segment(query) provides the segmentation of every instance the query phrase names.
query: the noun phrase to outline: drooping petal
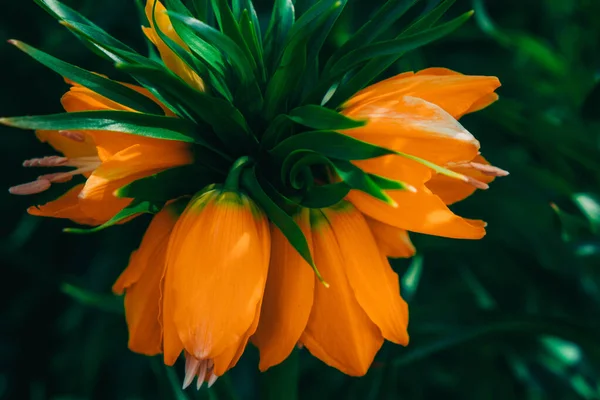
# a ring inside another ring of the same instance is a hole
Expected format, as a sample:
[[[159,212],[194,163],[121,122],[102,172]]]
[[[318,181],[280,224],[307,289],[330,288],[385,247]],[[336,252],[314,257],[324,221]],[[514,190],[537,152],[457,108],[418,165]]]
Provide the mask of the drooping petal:
[[[157,48],[165,65],[172,71],[193,87],[201,91],[205,90],[202,79],[183,61],[176,55],[158,35],[153,19],[153,12],[154,4],[156,3],[154,16],[160,30],[164,34],[184,49],[189,50],[188,46],[184,43],[176,32],[172,24],[164,6],[160,1],[152,0],[147,0],[145,9],[146,15],[150,24],[150,28],[143,27],[143,32],[148,38]]]
[[[99,225],[106,221],[102,218],[96,218],[85,213],[81,210],[78,196],[83,188],[83,184],[80,184],[73,187],[62,196],[57,199],[47,203],[46,204],[28,208],[27,212],[31,215],[58,218],[64,218],[69,219],[79,224],[86,225]]]
[[[374,219],[404,230],[451,238],[468,239],[479,239],[485,235],[484,221],[472,221],[455,215],[444,203],[441,199],[425,187],[417,187],[417,192],[403,191],[387,191],[388,195],[400,206],[394,208],[368,195],[354,190],[349,193],[348,198],[362,213]]]
[[[342,131],[343,133],[364,141],[422,158],[441,166],[451,162],[466,162],[472,160],[479,152],[479,142],[453,117],[437,105],[416,97],[404,96],[394,100],[377,101],[366,104],[360,104],[353,108],[342,112],[347,116],[354,118],[365,118],[369,120],[365,126]]]
[[[125,292],[125,311],[129,334],[129,348],[135,352],[148,355],[154,355],[162,352],[162,325],[160,320],[162,289],[162,278],[164,274],[166,265],[165,259],[169,236],[177,219],[176,214],[168,205],[154,217],[145,234],[139,249],[132,253],[129,264],[113,286],[113,291],[118,294]]]
[[[435,174],[432,178],[426,185],[434,194],[441,198],[444,203],[448,205],[458,202],[466,198],[475,192],[476,187],[468,183],[454,179],[448,177],[440,174]],[[475,168],[469,163],[454,166],[450,166],[449,169],[487,184],[491,183],[495,179],[496,175],[482,171],[483,170]],[[491,165],[482,156],[478,155],[471,161],[478,164]]]
[[[245,196],[237,193],[215,189],[203,193],[192,200],[178,221],[171,237],[167,257],[167,272],[165,280],[165,318],[170,318],[181,342],[186,350],[197,359],[213,359],[241,341],[256,318],[257,305],[262,299],[268,270],[270,239],[267,220],[260,210]],[[165,356],[167,360],[167,331],[165,322]]]
[[[362,90],[346,103],[345,107],[351,107],[357,104],[375,101],[393,100],[405,96],[410,96],[420,98],[428,102],[438,105],[455,118],[458,119],[467,113],[481,110],[499,98],[494,92],[501,85],[497,77],[485,76],[469,76],[444,68],[430,68],[415,73],[405,73],[374,84]]]
[[[324,209],[324,213],[332,229],[344,260],[345,270],[349,283],[352,288],[358,302],[369,317],[379,328],[384,338],[398,344],[408,345],[407,323],[408,309],[406,302],[400,296],[399,278],[391,268],[387,259],[381,257],[379,248],[362,214],[348,203],[343,203],[337,207]]]
[[[260,360],[259,369],[263,371],[284,361],[293,350],[306,326],[313,303],[315,279],[313,270],[293,247],[277,227],[271,224],[271,256],[267,281],[258,329],[252,338],[252,342],[260,349]],[[296,218],[311,248],[312,246],[308,209],[304,209]]]
[[[301,337],[301,341],[313,355],[317,357],[327,364],[349,375],[356,376],[361,376],[366,373],[383,341],[382,334],[362,308],[358,302],[346,276],[346,268],[345,261],[335,235],[329,224],[323,216],[316,216],[315,220],[311,217],[312,233],[315,263],[324,278],[330,285],[329,289],[319,282],[315,282],[315,296],[312,309],[306,329]]]
[[[52,146],[56,150],[62,153],[65,157],[70,158],[93,156],[97,154],[96,148],[91,137],[82,133],[80,134],[83,139],[83,141],[74,140],[56,131],[36,131],[36,135],[41,142],[46,142]]]
[[[410,239],[408,232],[406,230],[395,227],[369,217],[365,217],[365,219],[382,254],[391,258],[405,258],[412,257],[416,252],[416,250]]]

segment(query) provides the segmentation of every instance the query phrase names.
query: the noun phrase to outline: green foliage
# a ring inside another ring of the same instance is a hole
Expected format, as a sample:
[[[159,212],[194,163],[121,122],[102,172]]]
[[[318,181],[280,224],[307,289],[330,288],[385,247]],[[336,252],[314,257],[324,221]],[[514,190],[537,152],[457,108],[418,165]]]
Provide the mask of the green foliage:
[[[59,96],[66,90],[64,83],[8,46],[2,46],[2,115],[51,114],[3,120],[17,127],[58,129],[118,127],[122,132],[194,142],[194,151],[202,166],[175,168],[132,183],[118,193],[157,203],[204,186],[208,178],[223,182],[234,159],[248,147],[258,156],[272,150],[267,161],[244,171],[242,185],[307,256],[311,256],[293,216],[296,205],[317,208],[337,203],[359,178],[374,190],[400,187],[401,183],[349,172],[348,181],[306,186],[311,175],[321,177],[335,164],[345,166],[331,141],[304,145],[304,152],[292,153],[288,140],[299,141],[313,130],[334,131],[352,126],[330,112],[371,82],[408,70],[440,65],[469,74],[496,75],[502,80],[501,100],[485,111],[460,120],[481,142],[484,156],[512,173],[510,177],[454,207],[459,214],[488,221],[488,236],[481,241],[468,242],[412,235],[420,256],[411,261],[399,260],[392,262],[402,279],[402,293],[411,306],[411,343],[407,348],[386,344],[365,378],[346,378],[298,349],[288,363],[260,376],[256,370],[256,351],[250,346],[239,365],[210,390],[181,392],[177,372],[161,367],[161,362],[127,352],[127,336],[118,299],[109,296],[110,287],[128,261],[149,219],[145,215],[94,235],[55,235],[66,222],[38,219],[15,212],[29,206],[30,198],[3,197],[5,213],[0,250],[3,265],[0,349],[0,398],[223,399],[287,398],[410,399],[438,398],[461,399],[594,399],[600,397],[598,339],[600,233],[600,155],[598,151],[600,8],[596,1],[475,0],[435,1],[349,1],[336,8],[334,3],[308,0],[264,2],[233,1],[229,9],[220,1],[193,0],[180,2],[190,13],[172,8],[174,28],[192,51],[185,55],[210,89],[204,93],[193,90],[154,58],[137,53],[145,46],[133,3],[111,0],[105,2],[40,0],[36,2],[68,28],[68,32],[26,2],[15,2],[2,10],[0,36],[21,38],[36,47],[21,47],[51,69],[143,113],[125,117],[101,114],[57,117]],[[50,150],[30,135],[17,135],[1,126],[5,165],[4,187],[35,179],[37,173],[17,168],[21,160]],[[180,119],[162,117],[155,105],[116,82],[134,81],[147,88]],[[462,23],[471,7],[475,17],[441,43],[415,48],[427,39]],[[68,33],[103,57],[104,63],[92,58]],[[224,151],[223,142],[238,144]],[[295,20],[307,25],[294,29]]]

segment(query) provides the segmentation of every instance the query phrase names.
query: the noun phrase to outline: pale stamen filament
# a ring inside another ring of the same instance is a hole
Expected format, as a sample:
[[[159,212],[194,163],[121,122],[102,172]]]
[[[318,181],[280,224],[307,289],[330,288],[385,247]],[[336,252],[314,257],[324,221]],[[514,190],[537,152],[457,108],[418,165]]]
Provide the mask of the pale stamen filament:
[[[39,176],[36,181],[30,182],[9,188],[9,193],[17,195],[28,195],[40,193],[50,188],[52,183],[60,183],[69,181],[76,175],[92,172],[101,165],[100,159],[96,156],[88,156],[72,158],[57,156],[46,156],[46,157],[30,159],[23,162],[23,167],[75,167],[75,169],[68,171],[46,174]]]

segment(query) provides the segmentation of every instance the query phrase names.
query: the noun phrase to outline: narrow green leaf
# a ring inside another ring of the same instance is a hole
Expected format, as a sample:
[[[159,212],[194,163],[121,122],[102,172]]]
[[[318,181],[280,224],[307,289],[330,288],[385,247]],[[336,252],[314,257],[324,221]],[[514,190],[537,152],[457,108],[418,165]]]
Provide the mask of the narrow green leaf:
[[[197,165],[190,165],[169,169],[155,174],[132,182],[122,187],[115,191],[116,196],[122,198],[132,198],[156,202],[165,202],[186,195],[193,195],[199,188],[223,180],[225,176],[207,168]]]
[[[187,108],[192,109],[204,121],[210,125],[222,143],[226,143],[232,152],[231,156],[240,156],[246,154],[251,147],[258,145],[255,137],[250,133],[249,128],[242,114],[230,103],[225,100],[217,98],[195,90],[184,83],[179,79],[163,70],[132,65],[118,65],[119,68],[152,81],[164,92],[170,92],[181,99]],[[210,138],[203,133],[202,137]],[[211,150],[215,150],[214,146],[210,146]]]
[[[288,117],[293,121],[297,123],[314,129],[323,130],[336,130],[357,128],[365,125],[367,121],[360,121],[349,118],[333,110],[323,107],[315,105],[306,105],[294,109],[289,112]]]
[[[364,142],[334,131],[310,131],[295,135],[279,143],[271,152],[276,157],[283,159],[289,154],[294,151],[300,149],[312,150],[328,157],[336,158],[342,160],[361,160],[373,158],[396,153],[395,151],[387,149]]]
[[[134,199],[130,204],[105,223],[99,226],[90,229],[74,228],[65,228],[63,232],[82,234],[94,233],[112,226],[129,218],[137,215],[146,213],[155,214],[161,210],[164,205],[164,202],[157,202]]]
[[[256,166],[245,170],[242,174],[242,184],[245,190],[247,190],[252,199],[258,203],[269,218],[281,231],[286,237],[290,243],[314,270],[317,276],[321,277],[314,264],[308,243],[302,231],[291,216],[281,208],[277,204],[265,191],[258,179],[256,171]],[[270,191],[272,195],[276,191],[272,189]],[[264,185],[269,185],[267,181]]]
[[[383,190],[407,190],[415,192],[417,190],[413,186],[403,182],[386,178],[378,175],[372,174],[368,174],[369,178],[377,185]]]
[[[336,61],[346,54],[358,48],[361,48],[369,44],[387,30],[419,0],[388,0],[377,12],[374,16],[370,19],[340,47],[329,60],[328,64]]]
[[[160,106],[147,97],[128,87],[112,80],[65,62],[24,43],[17,41],[11,41],[15,46],[42,64],[56,72],[62,76],[120,104],[142,112],[162,115],[164,113]]]
[[[227,0],[212,0],[213,10],[220,28],[223,33],[239,46],[245,56],[251,63],[254,70],[256,69],[256,65],[247,44],[242,35],[239,25],[235,19]]]
[[[0,123],[16,128],[38,130],[94,130],[119,132],[159,139],[180,141],[192,143],[196,141],[195,125],[182,119],[123,111],[87,111],[81,112],[65,113],[41,116],[28,116],[22,117],[0,118]]]
[[[209,20],[208,22],[209,15],[212,15],[212,9],[210,4],[210,0],[192,0],[192,5],[195,12],[193,16],[197,19],[206,23],[210,25]]]
[[[331,160],[337,174],[344,182],[352,188],[363,192],[392,206],[396,207],[397,203],[383,191],[384,190],[375,183],[368,174],[348,161],[342,160]]]
[[[119,314],[124,314],[123,300],[121,298],[111,295],[105,295],[93,292],[65,282],[61,286],[60,288],[63,293],[71,297],[81,304],[99,309],[103,311]]]
[[[357,72],[346,82],[339,86],[331,96],[324,103],[329,103],[333,107],[337,107],[357,92],[365,87],[386,70],[404,54],[402,52],[394,55],[377,57],[371,60]],[[430,27],[436,23],[454,3],[456,0],[444,0],[436,7],[412,24],[396,38],[399,39],[419,32]],[[325,88],[321,88],[322,92],[316,91],[315,96],[320,97],[335,82],[330,82]]]
[[[459,27],[473,15],[472,10],[446,23],[405,37],[376,43],[353,50],[344,56],[332,66],[330,74],[334,76],[339,76],[365,61],[372,59],[379,56],[386,56],[410,51],[423,46],[447,35]]]
[[[242,82],[247,83],[254,80],[254,76],[252,73],[256,67],[252,65],[254,61],[250,55],[251,61],[237,43],[224,34],[204,23],[188,16],[168,11],[168,15],[174,19],[180,21],[190,28],[194,33],[207,42],[219,48],[227,59]]]
[[[265,131],[261,139],[260,143],[262,148],[269,150],[276,146],[279,142],[291,136],[293,132],[293,122],[285,115],[281,114],[274,118]]]
[[[260,36],[257,36],[256,28],[248,10],[243,10],[240,22],[240,29],[247,44],[257,65],[260,81],[265,83],[266,79],[266,72],[264,64],[263,53]],[[259,29],[258,35],[260,35],[260,30]]]
[[[265,54],[266,64],[269,72],[274,72],[277,66],[287,40],[288,34],[295,20],[295,14],[293,0],[275,0],[268,28],[265,37]]]

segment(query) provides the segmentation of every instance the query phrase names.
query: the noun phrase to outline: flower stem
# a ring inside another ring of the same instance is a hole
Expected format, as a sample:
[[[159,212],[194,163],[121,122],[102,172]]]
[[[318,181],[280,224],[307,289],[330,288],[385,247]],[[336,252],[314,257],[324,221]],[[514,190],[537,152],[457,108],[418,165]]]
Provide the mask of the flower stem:
[[[244,156],[239,158],[235,161],[228,174],[224,184],[224,190],[239,192],[239,183],[241,174],[243,170],[254,161],[248,156]]]

